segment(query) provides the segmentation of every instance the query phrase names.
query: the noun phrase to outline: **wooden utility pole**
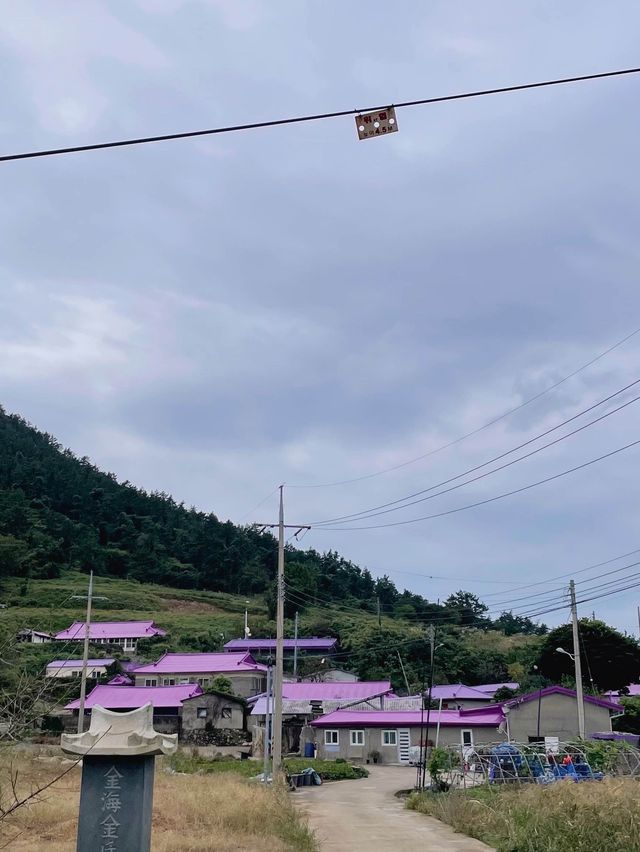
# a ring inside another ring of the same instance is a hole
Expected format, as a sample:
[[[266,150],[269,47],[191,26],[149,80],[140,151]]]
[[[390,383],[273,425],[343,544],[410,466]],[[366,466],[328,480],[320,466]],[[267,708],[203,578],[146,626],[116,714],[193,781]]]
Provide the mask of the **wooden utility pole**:
[[[273,682],[274,695],[273,708],[273,727],[272,770],[274,778],[279,771],[282,758],[282,708],[283,696],[284,628],[285,578],[284,574],[285,562],[285,551],[284,530],[291,527],[297,531],[295,535],[305,529],[310,529],[309,525],[285,525],[284,520],[284,508],[283,493],[284,485],[280,485],[279,520],[277,524],[258,524],[262,529],[278,527],[277,601],[276,618],[276,661]]]
[[[584,702],[580,652],[579,633],[575,587],[575,582],[571,579],[569,589],[570,593],[573,641],[573,654],[575,670],[576,691],[579,735],[581,739],[585,739],[585,727]]]

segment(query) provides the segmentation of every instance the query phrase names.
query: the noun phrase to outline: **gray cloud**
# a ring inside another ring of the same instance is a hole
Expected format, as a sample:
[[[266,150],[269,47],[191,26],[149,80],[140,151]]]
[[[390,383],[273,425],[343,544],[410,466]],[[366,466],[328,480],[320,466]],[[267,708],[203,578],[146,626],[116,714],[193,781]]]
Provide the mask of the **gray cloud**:
[[[628,78],[399,112],[400,133],[384,140],[358,144],[352,119],[5,165],[0,220],[0,379],[3,403],[119,475],[236,520],[280,481],[316,483],[365,475],[438,447],[534,394],[638,326],[638,179],[635,162],[637,80]],[[608,9],[596,2],[503,4],[395,3],[316,4],[180,0],[64,7],[53,14],[27,0],[0,21],[7,98],[1,148],[10,151],[352,107],[634,64],[640,11],[629,1]],[[508,501],[423,524],[365,533],[311,533],[304,543],[331,548],[436,598],[462,583],[422,580],[402,571],[467,577],[472,590],[496,592],[495,577],[526,581],[587,565],[634,548],[637,480],[631,453]],[[419,464],[344,488],[288,491],[288,512],[300,521],[356,511],[418,489],[496,454],[636,378],[638,343],[633,342],[507,421]],[[583,435],[467,489],[425,504],[427,514],[517,487],[633,440],[637,415],[633,407]],[[634,624],[629,602],[617,597],[595,609],[629,630]]]

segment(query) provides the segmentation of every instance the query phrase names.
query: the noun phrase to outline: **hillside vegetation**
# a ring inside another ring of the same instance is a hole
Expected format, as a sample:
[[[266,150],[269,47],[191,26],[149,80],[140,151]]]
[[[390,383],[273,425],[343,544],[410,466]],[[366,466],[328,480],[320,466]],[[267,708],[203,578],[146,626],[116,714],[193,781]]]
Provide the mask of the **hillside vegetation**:
[[[25,421],[0,409],[0,600],[9,606],[0,612],[0,639],[25,626],[54,632],[83,617],[83,601],[71,598],[86,593],[86,574],[91,568],[96,576],[96,593],[108,599],[95,604],[95,619],[153,618],[170,633],[165,640],[140,644],[140,653],[150,659],[165,649],[199,651],[220,649],[224,641],[241,635],[244,606],[248,606],[253,634],[274,635],[274,585],[277,549],[274,537],[177,503],[168,494],[150,494],[97,469],[87,458],[79,458]],[[440,632],[436,676],[441,681],[476,683],[509,679],[514,671],[527,671],[544,628],[507,613],[492,623],[486,616],[486,607],[473,595],[460,591],[439,605],[407,590],[401,591],[386,577],[374,579],[368,571],[332,552],[287,548],[287,633],[292,636],[292,616],[299,610],[303,635],[337,635],[341,646],[335,662],[368,678],[391,678],[395,687],[415,689],[424,681],[428,645],[424,625],[435,622]],[[15,651],[32,667],[53,649]],[[318,668],[319,660],[301,660],[302,672]]]

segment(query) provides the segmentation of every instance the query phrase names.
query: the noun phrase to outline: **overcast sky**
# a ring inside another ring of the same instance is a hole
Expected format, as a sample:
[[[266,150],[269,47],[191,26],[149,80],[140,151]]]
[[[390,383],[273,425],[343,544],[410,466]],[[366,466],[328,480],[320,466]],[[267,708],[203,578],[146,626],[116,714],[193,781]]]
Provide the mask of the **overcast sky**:
[[[543,390],[640,326],[639,260],[638,76],[399,110],[397,135],[359,143],[353,117],[207,138],[2,164],[0,216],[0,402],[120,477],[235,521],[276,520],[276,495],[251,511],[278,483],[314,485],[365,476],[439,448]],[[354,108],[639,65],[640,9],[636,2],[452,0],[350,0],[141,0],[44,4],[23,0],[7,7],[0,20],[3,79],[0,148],[5,153]],[[638,447],[581,471],[489,505],[414,524],[373,530],[311,531],[303,544],[332,550],[433,599],[467,587],[497,606],[525,594],[515,586],[565,574],[640,548]],[[520,412],[421,462],[346,486],[286,489],[287,520],[303,523],[364,510],[428,487],[524,442],[639,377],[640,334]],[[637,404],[571,438],[470,486],[368,523],[410,519],[476,502],[558,473],[639,439]],[[636,630],[636,590],[584,606],[628,631]],[[631,558],[575,577],[579,588],[595,575],[635,561]]]

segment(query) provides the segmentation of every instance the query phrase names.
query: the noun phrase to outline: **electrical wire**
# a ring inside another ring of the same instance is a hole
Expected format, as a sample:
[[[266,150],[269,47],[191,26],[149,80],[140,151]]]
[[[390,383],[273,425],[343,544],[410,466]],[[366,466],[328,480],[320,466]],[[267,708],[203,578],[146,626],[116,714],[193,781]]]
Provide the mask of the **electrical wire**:
[[[640,399],[639,395],[583,425],[521,456],[469,480],[426,497],[416,500],[412,499],[477,471],[537,441],[623,393],[640,382],[640,378],[628,385],[540,434],[481,464],[466,470],[461,473],[402,498],[359,512],[322,521],[310,522],[316,528],[333,523],[341,523],[351,520],[363,520],[401,510],[410,506],[418,504],[458,489],[500,471],[528,458],[577,434],[626,408]]]
[[[333,527],[327,526],[313,528],[322,531],[328,531],[337,532],[387,528],[406,525],[442,517],[486,505],[511,496],[528,491],[538,486],[551,482],[578,471],[632,448],[640,444],[639,439],[600,456],[561,472],[513,490],[463,506],[421,517],[400,521],[363,526],[349,527]]]
[[[288,484],[287,488],[303,488],[308,489],[339,486],[355,483],[377,477],[403,468],[435,455],[472,437],[522,409],[549,393],[597,362],[632,338],[640,332],[640,328],[633,331],[584,364],[533,396],[525,400],[521,403],[468,432],[430,451],[406,461],[363,476],[331,482],[316,484]]]
[[[0,162],[27,159],[146,144],[215,135],[278,126],[304,123],[383,110],[392,106],[396,109],[433,104],[553,86],[635,74],[640,72],[640,67],[624,69],[590,74],[494,88],[420,99],[362,109],[349,109],[236,125],[231,125],[208,129],[133,138],[53,149],[46,149],[0,156]]]

